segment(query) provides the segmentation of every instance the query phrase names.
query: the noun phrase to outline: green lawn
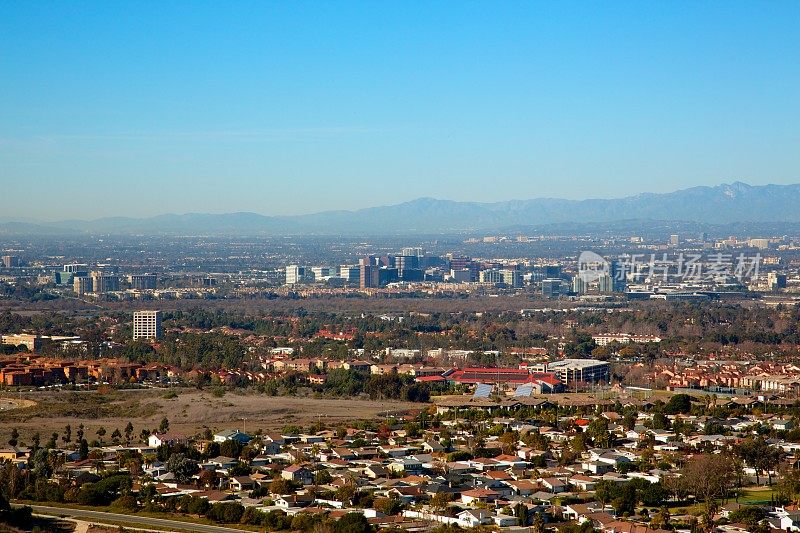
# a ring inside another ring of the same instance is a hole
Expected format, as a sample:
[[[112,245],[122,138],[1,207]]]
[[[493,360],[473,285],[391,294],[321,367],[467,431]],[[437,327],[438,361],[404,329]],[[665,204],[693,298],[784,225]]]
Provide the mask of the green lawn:
[[[743,489],[739,499],[739,503],[748,504],[765,503],[769,503],[773,496],[777,496],[777,491],[773,488],[753,488],[751,489]]]

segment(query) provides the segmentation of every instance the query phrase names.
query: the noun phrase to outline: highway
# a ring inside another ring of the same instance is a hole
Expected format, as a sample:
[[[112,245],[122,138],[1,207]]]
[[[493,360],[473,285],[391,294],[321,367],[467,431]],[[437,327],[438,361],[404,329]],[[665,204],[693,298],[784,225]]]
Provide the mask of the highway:
[[[218,526],[201,524],[133,515],[112,513],[89,510],[35,505],[29,505],[35,514],[55,516],[60,517],[64,516],[101,523],[118,522],[145,527],[156,527],[178,532],[205,533],[229,533],[233,532],[242,533],[243,530]]]

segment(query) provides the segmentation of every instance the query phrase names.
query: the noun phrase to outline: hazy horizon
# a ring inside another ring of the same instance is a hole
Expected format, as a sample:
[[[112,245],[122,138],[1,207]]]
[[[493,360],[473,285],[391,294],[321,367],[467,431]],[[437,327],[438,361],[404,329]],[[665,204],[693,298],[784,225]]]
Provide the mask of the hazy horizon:
[[[800,49],[799,3],[516,3],[493,4],[322,2],[213,4],[85,2],[3,3],[0,7],[0,188],[0,219],[31,220],[93,219],[112,216],[145,217],[169,213],[250,213],[289,215],[390,205],[422,197],[483,202],[547,197],[568,199],[611,198],[739,181],[756,185],[800,182],[800,108],[795,91],[800,82],[800,65],[789,51]]]
[[[265,216],[291,217],[338,211],[355,212],[366,209],[388,207],[429,199],[436,201],[483,204],[494,203],[501,203],[515,201],[548,200],[590,201],[595,200],[618,200],[645,194],[667,194],[697,187],[705,187],[714,188],[741,183],[747,186],[790,185],[800,185],[800,180],[794,183],[780,184],[771,183],[760,185],[738,181],[723,182],[711,185],[699,185],[671,191],[657,192],[644,190],[632,192],[623,196],[571,198],[546,197],[516,198],[509,198],[490,201],[480,200],[454,200],[450,198],[438,198],[427,196],[419,196],[405,200],[399,200],[390,204],[380,204],[359,206],[350,209],[333,207],[325,210],[293,213],[289,212],[280,214],[264,212],[239,210],[221,211],[170,211],[139,216],[122,213],[106,217],[37,218],[28,216],[12,217],[0,215],[0,222],[10,222],[49,223],[73,220],[89,221],[110,218],[148,218],[161,216],[202,215],[253,214]]]

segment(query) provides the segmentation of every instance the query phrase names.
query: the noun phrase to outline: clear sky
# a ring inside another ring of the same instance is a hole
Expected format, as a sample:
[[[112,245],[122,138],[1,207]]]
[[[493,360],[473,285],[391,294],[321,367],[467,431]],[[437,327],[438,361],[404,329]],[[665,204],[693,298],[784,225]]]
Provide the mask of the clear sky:
[[[143,216],[163,213],[252,211],[267,214],[289,214],[390,204],[422,196],[481,201],[543,197],[614,197],[741,180],[752,184],[800,182],[800,2],[674,1],[594,2],[280,1],[106,1],[0,1],[0,219],[25,217],[50,220],[121,215]]]

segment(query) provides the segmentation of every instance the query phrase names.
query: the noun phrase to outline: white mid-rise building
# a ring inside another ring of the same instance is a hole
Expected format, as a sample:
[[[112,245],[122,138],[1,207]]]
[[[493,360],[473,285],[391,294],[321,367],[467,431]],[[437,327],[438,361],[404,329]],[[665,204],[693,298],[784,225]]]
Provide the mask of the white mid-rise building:
[[[134,311],[133,332],[133,340],[143,339],[150,340],[156,340],[162,338],[162,318],[161,311]]]
[[[302,282],[305,275],[305,268],[301,266],[297,265],[288,265],[286,268],[286,277],[285,284],[290,285],[296,284]]]

